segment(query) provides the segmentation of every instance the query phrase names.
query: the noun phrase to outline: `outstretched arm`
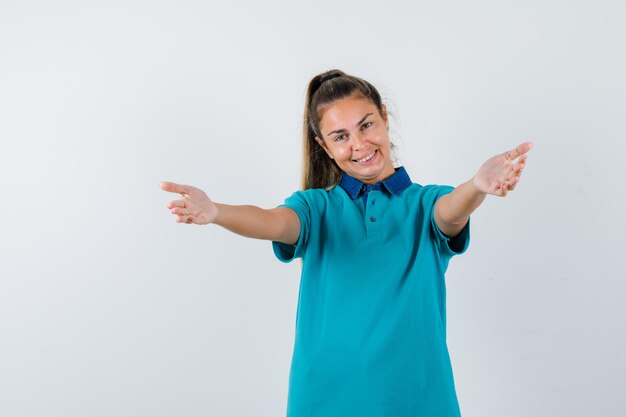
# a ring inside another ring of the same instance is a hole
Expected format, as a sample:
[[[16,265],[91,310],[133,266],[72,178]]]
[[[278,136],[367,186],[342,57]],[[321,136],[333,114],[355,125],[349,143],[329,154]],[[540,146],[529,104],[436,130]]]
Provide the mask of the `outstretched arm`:
[[[208,224],[213,223],[221,226],[233,232],[246,237],[276,241],[295,245],[299,237],[300,229],[300,223],[298,215],[291,209],[284,207],[265,209],[250,205],[230,205],[215,203],[207,196],[205,192],[195,187],[168,182],[163,182],[159,185],[163,190],[180,194],[180,199],[169,202],[167,206],[173,214],[177,215],[177,222],[191,224]]]
[[[480,206],[488,194],[503,197],[510,191],[514,190],[519,180],[527,158],[527,154],[533,147],[532,142],[525,142],[514,149],[493,157],[486,161],[479,169],[472,179],[460,185],[450,193],[440,198],[435,205],[435,220],[441,231],[449,237],[453,237],[460,233],[468,222],[470,214]]]

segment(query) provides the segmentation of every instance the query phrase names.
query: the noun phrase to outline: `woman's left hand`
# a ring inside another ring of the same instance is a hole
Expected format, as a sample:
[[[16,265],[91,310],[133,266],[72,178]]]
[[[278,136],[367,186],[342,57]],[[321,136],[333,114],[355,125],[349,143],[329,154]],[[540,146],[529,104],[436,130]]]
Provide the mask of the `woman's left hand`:
[[[514,190],[519,180],[527,158],[527,154],[533,147],[533,142],[525,142],[518,146],[514,149],[493,157],[488,160],[480,167],[478,171],[472,179],[473,184],[483,193],[504,197],[509,191]]]

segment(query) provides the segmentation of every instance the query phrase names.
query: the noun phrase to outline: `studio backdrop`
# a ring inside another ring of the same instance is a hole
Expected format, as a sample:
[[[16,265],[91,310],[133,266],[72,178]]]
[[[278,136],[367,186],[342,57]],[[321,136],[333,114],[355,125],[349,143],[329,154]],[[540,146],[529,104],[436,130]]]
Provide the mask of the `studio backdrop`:
[[[380,90],[391,113],[391,137],[397,147],[398,161],[418,184],[458,185],[470,179],[484,160],[528,140],[535,142],[518,188],[506,198],[490,197],[472,217],[472,239],[467,253],[452,260],[447,275],[447,338],[462,415],[469,417],[620,417],[626,408],[625,379],[626,264],[623,259],[626,201],[622,160],[626,152],[625,5],[619,1],[453,1],[441,2],[361,1],[271,2],[129,1],[0,1],[0,360],[0,417],[277,416],[285,415],[301,263],[281,264],[273,255],[270,242],[241,238],[219,227],[178,224],[165,205],[176,197],[159,189],[161,180],[199,186],[216,202],[275,207],[300,186],[302,117],[306,84],[316,74],[334,67],[368,80]]]

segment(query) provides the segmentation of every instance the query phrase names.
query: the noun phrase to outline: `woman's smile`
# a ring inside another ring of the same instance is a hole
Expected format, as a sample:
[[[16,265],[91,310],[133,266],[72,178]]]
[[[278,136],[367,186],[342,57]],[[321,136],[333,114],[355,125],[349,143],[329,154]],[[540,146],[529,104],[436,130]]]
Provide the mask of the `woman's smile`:
[[[368,163],[375,155],[379,151],[375,150],[370,154],[363,158],[355,160],[354,161],[362,165],[364,165]]]

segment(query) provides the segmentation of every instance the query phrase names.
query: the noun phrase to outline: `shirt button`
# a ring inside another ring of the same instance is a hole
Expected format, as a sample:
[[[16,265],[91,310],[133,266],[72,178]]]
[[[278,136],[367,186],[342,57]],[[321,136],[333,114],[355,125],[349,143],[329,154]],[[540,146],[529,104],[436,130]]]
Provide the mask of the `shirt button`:
[[[375,201],[371,201],[371,205],[375,205]]]
[[[376,218],[374,217],[370,217],[370,219],[368,219],[372,222],[375,222],[376,220]]]

